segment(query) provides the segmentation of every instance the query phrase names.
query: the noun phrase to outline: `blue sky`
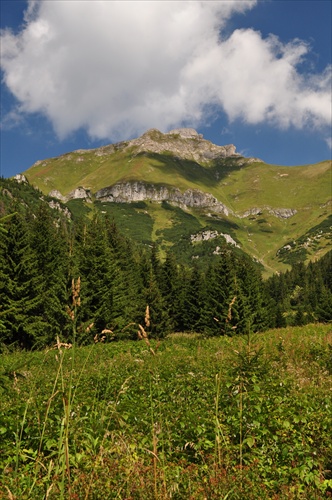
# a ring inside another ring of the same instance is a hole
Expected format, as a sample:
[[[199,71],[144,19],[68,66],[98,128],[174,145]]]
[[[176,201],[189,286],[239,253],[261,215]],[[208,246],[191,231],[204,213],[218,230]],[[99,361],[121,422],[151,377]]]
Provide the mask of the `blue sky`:
[[[241,154],[260,158],[269,163],[284,165],[310,164],[331,158],[331,37],[332,5],[330,0],[257,0],[199,1],[86,1],[36,1],[1,0],[1,175],[9,177],[25,170],[38,160],[59,155],[77,149],[92,148],[138,136],[151,127],[165,132],[180,126],[193,127],[207,139],[219,145],[234,143]]]

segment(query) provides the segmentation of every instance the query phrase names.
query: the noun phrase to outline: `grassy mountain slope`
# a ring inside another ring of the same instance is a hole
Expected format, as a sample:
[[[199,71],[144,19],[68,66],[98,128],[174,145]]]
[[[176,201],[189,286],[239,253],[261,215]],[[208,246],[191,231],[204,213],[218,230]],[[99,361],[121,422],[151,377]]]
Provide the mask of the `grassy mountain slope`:
[[[158,242],[164,249],[170,246],[176,251],[191,258],[197,257],[198,245],[191,242],[190,236],[206,229],[215,230],[230,235],[243,251],[248,253],[263,265],[267,274],[279,270],[283,270],[296,260],[307,261],[321,256],[331,248],[331,160],[312,165],[288,167],[267,164],[259,160],[243,158],[236,154],[222,155],[217,151],[223,147],[213,145],[199,137],[184,138],[178,135],[163,134],[157,131],[149,131],[139,139],[91,150],[81,150],[38,162],[25,172],[27,180],[46,194],[55,189],[63,195],[67,195],[80,185],[94,193],[103,188],[120,182],[141,181],[149,184],[170,186],[182,190],[195,189],[211,194],[231,211],[229,215],[217,214],[202,208],[171,207],[166,203],[154,203],[148,200],[137,203],[116,203],[94,202],[95,206],[111,215],[126,233],[145,243]],[[67,203],[73,212],[78,213],[83,210],[84,204],[83,200],[72,200]],[[220,236],[202,244],[213,252],[218,245]],[[92,204],[85,204],[85,211],[91,209]]]

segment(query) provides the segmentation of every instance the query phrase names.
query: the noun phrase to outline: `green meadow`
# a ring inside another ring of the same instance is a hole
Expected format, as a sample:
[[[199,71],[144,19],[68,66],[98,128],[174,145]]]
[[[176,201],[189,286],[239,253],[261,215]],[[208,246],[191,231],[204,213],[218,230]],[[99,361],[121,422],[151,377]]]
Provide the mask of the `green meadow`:
[[[324,499],[332,496],[332,334],[331,325],[314,325],[272,330],[261,334],[227,337],[205,338],[201,335],[173,334],[157,343],[140,334],[141,340],[115,342],[100,336],[94,345],[83,347],[56,342],[53,347],[40,352],[3,351],[0,372],[0,497],[4,499],[106,499],[261,500]]]

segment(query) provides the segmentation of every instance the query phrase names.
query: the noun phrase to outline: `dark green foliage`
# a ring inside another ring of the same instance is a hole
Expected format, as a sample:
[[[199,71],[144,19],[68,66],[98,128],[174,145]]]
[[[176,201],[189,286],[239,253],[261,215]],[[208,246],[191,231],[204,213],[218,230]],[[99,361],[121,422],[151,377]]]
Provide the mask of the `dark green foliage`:
[[[66,239],[62,232],[61,222],[56,225],[51,217],[50,213],[46,209],[45,205],[40,205],[36,215],[32,222],[31,233],[31,243],[34,253],[35,262],[40,282],[38,289],[38,294],[42,299],[42,316],[44,321],[51,326],[51,333],[46,337],[48,343],[56,339],[54,333],[61,334],[66,328],[67,317],[64,306],[67,298],[67,269],[68,249]]]
[[[303,325],[314,321],[327,322],[332,322],[332,253],[331,251],[319,260],[306,266],[302,263],[295,264],[290,271],[271,277],[266,283],[267,294],[268,293],[275,305],[274,310],[275,326],[286,326],[285,323],[292,325]]]
[[[113,316],[114,283],[115,277],[115,265],[113,253],[111,248],[108,244],[106,230],[103,219],[95,215],[92,220],[80,227],[80,231],[77,235],[76,248],[77,276],[73,279],[80,277],[80,302],[77,312],[77,318],[78,330],[77,339],[78,343],[90,343],[93,339],[93,333],[100,332],[106,328],[111,329],[111,323]]]
[[[160,281],[162,273],[162,266],[158,258],[156,245],[151,248],[151,252],[144,252],[141,257],[141,263],[140,267],[141,273],[141,282],[142,286],[141,295],[145,305],[145,311],[147,306],[149,306],[149,323],[147,326],[144,318],[140,323],[144,327],[151,338],[162,338],[171,332],[171,325],[169,313],[165,305],[165,300],[160,289]]]
[[[215,265],[211,265],[206,275],[206,287],[207,293],[205,305],[203,312],[204,322],[207,332],[212,335],[233,334],[235,329],[239,328],[238,306],[240,301],[239,292],[236,279],[235,267],[234,263],[228,253],[221,255],[218,261]],[[240,328],[245,328],[242,323]],[[245,320],[242,316],[241,320]]]
[[[107,230],[108,239],[108,243],[112,248],[116,264],[114,304],[115,317],[117,322],[117,328],[122,330],[132,323],[141,323],[144,316],[145,306],[141,274],[141,262],[142,256],[138,248],[135,243],[120,232],[116,224],[112,223],[106,217],[105,222]]]
[[[131,203],[103,203],[98,201],[94,203],[98,210],[106,214],[108,218],[116,224],[122,234],[135,240],[147,244],[151,244],[151,237],[153,226],[153,221],[151,217],[145,209],[147,205],[143,202]]]
[[[332,321],[332,279],[331,252],[314,264],[296,263],[290,271],[272,277],[264,283],[257,265],[237,249],[230,247],[221,236],[198,245],[191,243],[192,257],[196,252],[203,258],[191,259],[190,267],[179,251],[181,244],[189,238],[188,227],[193,234],[198,229],[196,217],[163,203],[173,221],[172,229],[180,242],[164,252],[166,258],[161,261],[157,244],[145,248],[128,238],[114,220],[112,212],[90,211],[91,218],[83,217],[68,219],[60,212],[53,210],[41,199],[31,204],[33,211],[21,201],[33,196],[34,190],[28,185],[19,185],[13,181],[5,181],[2,209],[0,252],[0,342],[7,345],[14,344],[27,349],[44,347],[55,343],[58,338],[62,341],[81,344],[118,339],[137,339],[138,328],[143,327],[151,338],[161,338],[175,331],[195,332],[212,336],[242,334],[262,331],[272,326],[301,325],[317,321]],[[134,221],[134,214],[144,217],[145,203],[136,203],[131,208]],[[18,201],[6,191],[20,194]],[[220,220],[221,230],[227,222]],[[217,245],[219,251],[212,254]],[[147,306],[150,314],[146,318]]]
[[[0,292],[0,298],[3,309],[3,322],[2,341],[6,343],[16,343],[23,348],[42,347],[55,340],[55,336],[65,328],[66,320],[64,305],[66,298],[65,277],[64,273],[65,255],[62,251],[57,229],[42,211],[35,220],[31,215],[15,215],[7,225],[7,234],[5,238],[5,252],[2,248],[1,263],[3,276]]]
[[[151,338],[162,338],[172,331],[171,328],[171,322],[169,313],[165,306],[165,301],[161,293],[156,279],[151,269],[144,275],[144,298],[146,303],[149,307],[149,324],[147,327],[142,320],[142,324]]]
[[[202,317],[200,322],[209,334],[216,335],[225,334],[229,335],[237,333],[242,334],[251,331],[261,331],[267,328],[268,324],[267,314],[268,308],[268,302],[261,278],[256,268],[249,260],[238,257],[228,251],[224,251],[220,256],[218,262],[211,264],[205,278],[205,297],[202,301]]]
[[[196,332],[203,332],[203,326],[201,320],[204,307],[204,299],[205,283],[204,276],[196,264],[192,270],[186,284],[186,291],[182,311],[182,317],[183,331]]]
[[[181,308],[180,304],[181,292],[184,286],[184,283],[180,281],[180,276],[178,266],[173,253],[169,252],[166,254],[166,258],[161,268],[159,283],[159,287],[164,300],[164,308],[170,319],[170,331],[180,331],[179,325],[181,321]]]

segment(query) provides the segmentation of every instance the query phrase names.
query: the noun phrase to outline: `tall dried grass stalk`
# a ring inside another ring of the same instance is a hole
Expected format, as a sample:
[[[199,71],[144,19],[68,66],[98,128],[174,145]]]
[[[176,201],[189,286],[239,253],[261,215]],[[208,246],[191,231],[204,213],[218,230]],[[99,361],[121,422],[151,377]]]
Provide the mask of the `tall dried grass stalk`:
[[[57,334],[56,340],[57,340],[56,342],[50,350],[52,350],[56,349],[60,351],[62,347],[63,348],[68,349],[72,348],[72,344],[70,343],[68,343],[60,342],[59,336]]]
[[[144,340],[144,341],[148,347],[151,354],[155,356],[159,347],[160,343],[161,342],[158,342],[155,348],[156,349],[153,349],[150,343],[147,332],[145,330],[142,325],[138,324],[139,329],[137,333],[140,340]]]
[[[11,492],[7,486],[4,487],[7,489],[8,495],[8,499],[11,500],[15,500],[15,498],[13,494]]]
[[[145,324],[146,328],[149,328],[150,326],[150,316],[149,305],[146,306],[145,319]]]
[[[226,320],[226,323],[230,322],[232,318],[232,308],[236,300],[237,296],[234,296],[229,305],[228,312]]]
[[[138,337],[140,340],[144,340],[144,341],[148,347],[151,354],[155,356],[160,344],[160,342],[158,342],[156,347],[153,349],[150,343],[148,336],[148,334],[144,328],[141,324],[138,324],[139,329],[137,332]],[[146,308],[144,321],[145,323],[145,327],[148,328],[150,327],[150,316],[149,305],[147,305]]]
[[[80,292],[81,284],[81,280],[79,276],[76,281],[73,277],[72,282],[72,307],[66,306],[66,311],[68,315],[73,322],[75,321],[76,312],[76,308],[80,306],[81,305]]]
[[[80,300],[80,296],[81,280],[79,276],[76,281],[76,283],[74,277],[72,280],[72,302],[74,307],[79,307],[81,304]]]

